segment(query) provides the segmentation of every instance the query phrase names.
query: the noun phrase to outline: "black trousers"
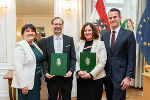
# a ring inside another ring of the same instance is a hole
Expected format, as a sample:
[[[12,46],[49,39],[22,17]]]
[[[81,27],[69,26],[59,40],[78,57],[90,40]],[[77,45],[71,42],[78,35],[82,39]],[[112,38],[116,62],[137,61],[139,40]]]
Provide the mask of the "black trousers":
[[[101,79],[96,80],[90,79],[86,79],[78,78],[77,81],[77,100],[101,100],[103,88],[103,84]]]
[[[105,86],[105,88],[107,100],[125,100],[126,98],[126,90],[122,91],[121,89],[121,85],[119,84],[121,84],[119,81],[119,83],[114,80],[114,81],[107,77],[103,77],[105,78],[102,78],[104,86]]]
[[[48,100],[57,100],[58,96],[58,90],[61,89],[62,96],[62,100],[71,100],[71,96],[72,84],[72,80],[73,78],[72,77],[68,78],[63,77],[59,76],[54,76],[53,78],[49,79],[47,79],[47,86],[49,95]]]

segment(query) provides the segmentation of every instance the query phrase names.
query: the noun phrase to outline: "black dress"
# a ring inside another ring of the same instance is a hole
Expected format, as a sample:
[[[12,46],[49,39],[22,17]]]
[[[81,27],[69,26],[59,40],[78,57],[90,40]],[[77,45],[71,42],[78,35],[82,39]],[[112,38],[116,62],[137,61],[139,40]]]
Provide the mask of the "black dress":
[[[94,81],[92,76],[91,74],[91,76],[92,78],[88,79],[84,79],[79,77],[78,79],[77,77],[77,100],[101,100],[102,95],[101,95],[103,90],[103,86],[102,81],[101,79],[95,80]],[[92,48],[93,41],[86,41],[83,51],[84,52],[91,52],[91,48]]]
[[[35,55],[36,59],[36,66],[35,75],[34,82],[34,86],[32,90],[29,90],[27,95],[22,94],[22,89],[18,89],[18,100],[40,100],[40,94],[41,80],[41,65],[43,58],[43,56],[39,51],[34,45],[30,45],[31,48]]]

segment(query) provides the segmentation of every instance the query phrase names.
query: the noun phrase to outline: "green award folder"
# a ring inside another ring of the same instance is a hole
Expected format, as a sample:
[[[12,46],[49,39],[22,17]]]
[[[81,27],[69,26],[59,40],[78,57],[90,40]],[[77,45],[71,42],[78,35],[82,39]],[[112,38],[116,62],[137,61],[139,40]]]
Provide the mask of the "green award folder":
[[[92,53],[80,52],[80,69],[85,71],[90,72],[95,68],[96,64],[96,53]]]
[[[67,54],[61,53],[52,53],[51,56],[51,60],[50,73],[51,75],[60,76],[65,76],[66,75],[67,67]]]

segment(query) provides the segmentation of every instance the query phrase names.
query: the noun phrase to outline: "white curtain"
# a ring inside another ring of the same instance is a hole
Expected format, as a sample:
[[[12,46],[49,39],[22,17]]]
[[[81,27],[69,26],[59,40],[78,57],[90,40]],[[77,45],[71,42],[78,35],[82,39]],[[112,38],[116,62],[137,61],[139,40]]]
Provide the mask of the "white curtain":
[[[143,88],[143,77],[142,73],[143,73],[144,62],[144,58],[142,54],[141,53],[141,49],[137,43],[136,52],[136,66],[135,75],[135,79],[133,80],[131,85],[135,87],[141,88],[142,86]],[[145,8],[146,0],[137,0],[136,9],[136,25],[135,30],[137,30],[137,27],[140,20],[143,12]]]
[[[136,15],[136,8],[135,10],[136,6],[136,2],[138,1],[134,0],[124,0],[123,8],[122,9],[121,14],[122,18],[122,22],[127,19],[129,18],[132,19],[133,23],[134,21],[134,25],[135,27]]]
[[[131,18],[134,23],[134,28],[135,26],[134,33],[136,37],[136,32],[139,21],[144,10],[145,6],[145,4],[146,0],[124,0],[124,3],[121,14],[122,16],[122,21],[124,21],[126,19]],[[144,58],[141,53],[140,47],[139,47],[137,43],[136,48],[136,62],[135,75],[135,79],[132,79],[131,83],[131,87],[132,86],[140,88],[143,86],[143,76],[142,78],[143,68]]]

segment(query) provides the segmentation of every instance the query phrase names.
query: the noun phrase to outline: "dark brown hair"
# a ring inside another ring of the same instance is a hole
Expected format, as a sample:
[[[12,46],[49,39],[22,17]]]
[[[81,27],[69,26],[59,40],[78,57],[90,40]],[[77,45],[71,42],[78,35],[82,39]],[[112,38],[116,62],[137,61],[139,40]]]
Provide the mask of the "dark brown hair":
[[[40,33],[40,34],[41,37],[45,37],[46,34],[44,33]]]
[[[54,17],[51,22],[52,25],[53,23],[53,21],[57,19],[61,19],[62,20],[62,24],[63,26],[64,22],[62,18],[58,17]]]
[[[26,24],[22,27],[21,34],[22,35],[23,35],[25,30],[29,28],[32,29],[36,34],[36,29],[34,25],[30,24]]]
[[[120,18],[121,14],[121,13],[119,9],[115,8],[111,8],[108,13],[111,12],[117,11]]]
[[[82,26],[80,39],[82,40],[86,40],[85,39],[84,33],[85,29],[86,26],[90,26],[92,29],[92,35],[93,39],[98,39],[99,37],[99,35],[97,27],[93,24],[89,22],[86,23]]]

